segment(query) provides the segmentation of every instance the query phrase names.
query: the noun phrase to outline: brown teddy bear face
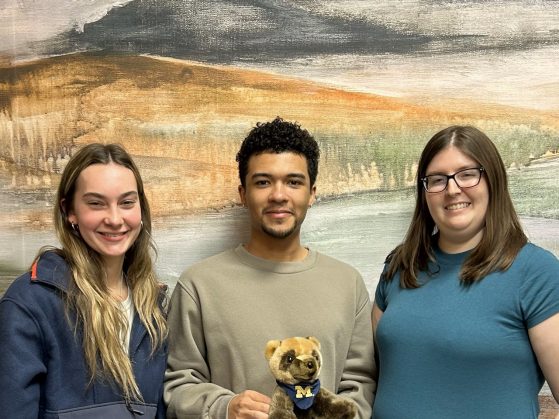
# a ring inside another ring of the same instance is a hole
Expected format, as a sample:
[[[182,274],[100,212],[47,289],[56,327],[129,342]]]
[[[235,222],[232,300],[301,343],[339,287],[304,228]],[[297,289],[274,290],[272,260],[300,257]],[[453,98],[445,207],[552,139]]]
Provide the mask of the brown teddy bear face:
[[[286,384],[296,384],[300,382],[313,382],[318,378],[322,364],[322,360],[319,341],[313,337],[294,337],[283,340],[273,340],[268,342],[266,346],[265,356],[269,363],[270,368],[274,376],[277,380]]]

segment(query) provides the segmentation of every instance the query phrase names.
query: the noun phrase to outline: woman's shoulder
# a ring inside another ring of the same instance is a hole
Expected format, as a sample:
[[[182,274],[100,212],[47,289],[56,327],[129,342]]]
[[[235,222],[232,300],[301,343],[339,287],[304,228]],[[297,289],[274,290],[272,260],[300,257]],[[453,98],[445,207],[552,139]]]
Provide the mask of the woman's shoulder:
[[[522,285],[523,290],[530,288],[542,286],[551,286],[555,287],[559,286],[559,260],[552,252],[532,243],[527,243],[519,252],[510,269],[511,275],[516,276]]]
[[[60,293],[55,290],[66,291],[68,283],[69,267],[61,255],[53,251],[48,251],[41,254],[37,257],[28,271],[22,274],[13,281],[8,288],[2,298],[3,301],[12,301],[24,305],[32,305],[37,304],[45,299],[54,298],[58,299]]]
[[[31,272],[27,271],[19,276],[11,282],[3,296],[1,301],[10,300],[16,300],[18,301],[22,299],[22,297],[28,294],[31,286]]]
[[[544,265],[554,267],[559,270],[559,261],[557,258],[557,256],[550,251],[539,246],[533,243],[529,242],[523,246],[518,254],[515,262],[519,262],[526,266]]]

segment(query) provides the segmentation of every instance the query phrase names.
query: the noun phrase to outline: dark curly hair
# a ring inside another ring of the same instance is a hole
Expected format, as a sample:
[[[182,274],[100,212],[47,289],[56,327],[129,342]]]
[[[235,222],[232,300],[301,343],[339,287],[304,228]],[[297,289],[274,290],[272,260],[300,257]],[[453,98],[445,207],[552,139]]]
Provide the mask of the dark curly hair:
[[[271,122],[259,123],[252,129],[244,140],[236,156],[241,184],[245,188],[246,177],[248,170],[248,163],[251,156],[261,154],[266,152],[275,153],[292,152],[303,156],[306,158],[311,187],[314,186],[318,171],[318,164],[320,152],[317,143],[307,130],[301,128],[299,124],[285,121],[281,117],[277,117]]]

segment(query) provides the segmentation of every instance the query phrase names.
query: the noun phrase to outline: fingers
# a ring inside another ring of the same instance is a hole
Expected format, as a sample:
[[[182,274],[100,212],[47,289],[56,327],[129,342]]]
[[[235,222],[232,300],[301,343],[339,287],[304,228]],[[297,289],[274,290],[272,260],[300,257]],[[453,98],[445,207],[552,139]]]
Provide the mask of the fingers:
[[[251,390],[247,390],[235,396],[230,402],[228,408],[228,419],[267,419],[271,400],[268,396]]]

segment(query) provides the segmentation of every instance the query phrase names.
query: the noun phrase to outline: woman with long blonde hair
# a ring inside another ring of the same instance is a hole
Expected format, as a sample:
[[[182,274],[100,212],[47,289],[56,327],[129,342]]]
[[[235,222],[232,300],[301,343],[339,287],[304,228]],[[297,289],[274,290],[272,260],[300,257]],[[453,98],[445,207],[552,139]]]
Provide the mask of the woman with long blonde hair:
[[[151,216],[139,171],[127,152],[121,146],[94,143],[81,148],[66,165],[59,184],[54,212],[54,226],[62,248],[42,248],[30,270],[13,282],[0,301],[0,410],[3,416],[13,418],[126,418],[140,416],[144,418],[165,418],[165,410],[162,398],[162,387],[166,361],[166,343],[167,327],[163,307],[166,289],[157,281],[152,262]]]

